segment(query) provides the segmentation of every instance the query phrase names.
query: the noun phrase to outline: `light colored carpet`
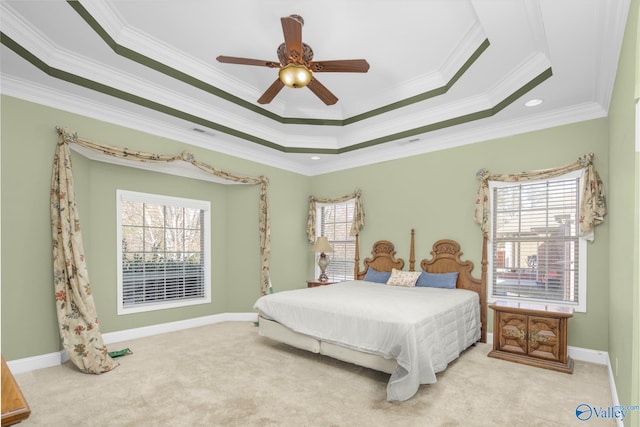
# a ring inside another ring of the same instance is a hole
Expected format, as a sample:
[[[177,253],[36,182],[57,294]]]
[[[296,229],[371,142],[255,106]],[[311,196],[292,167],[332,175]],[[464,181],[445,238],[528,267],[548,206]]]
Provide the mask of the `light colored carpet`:
[[[479,344],[472,347],[440,374],[436,384],[422,386],[414,397],[405,402],[393,403],[385,401],[388,375],[289,347],[258,336],[257,329],[251,322],[227,322],[110,345],[110,351],[129,347],[135,354],[119,358],[121,366],[109,373],[97,376],[80,373],[70,362],[61,366],[15,375],[32,410],[32,414],[21,426],[361,426],[614,426],[615,422],[592,419],[584,423],[574,416],[577,405],[584,403],[605,407],[612,406],[606,366],[577,362],[573,376],[486,357],[490,349],[489,344]]]

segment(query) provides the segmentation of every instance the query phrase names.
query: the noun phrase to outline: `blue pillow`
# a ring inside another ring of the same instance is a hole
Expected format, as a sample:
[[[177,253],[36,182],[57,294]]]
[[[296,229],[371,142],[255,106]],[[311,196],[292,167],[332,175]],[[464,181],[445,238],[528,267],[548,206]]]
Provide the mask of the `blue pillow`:
[[[381,272],[369,267],[367,271],[363,280],[371,282],[380,283],[386,284],[388,280],[391,275],[391,272]]]
[[[415,286],[420,287],[429,287],[440,288],[455,289],[458,276],[459,272],[445,273],[439,273],[441,274],[425,272],[423,271],[416,282]]]

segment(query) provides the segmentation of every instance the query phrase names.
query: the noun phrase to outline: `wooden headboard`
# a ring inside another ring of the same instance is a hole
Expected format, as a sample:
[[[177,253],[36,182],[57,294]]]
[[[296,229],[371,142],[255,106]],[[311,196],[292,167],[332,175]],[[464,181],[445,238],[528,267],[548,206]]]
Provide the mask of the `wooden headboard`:
[[[473,261],[462,261],[461,257],[463,253],[457,241],[447,239],[439,240],[432,245],[431,259],[423,259],[420,263],[421,270],[431,273],[440,273],[459,272],[456,287],[476,292],[479,296],[481,313],[481,342],[486,342],[487,326],[487,301],[486,297],[487,255],[487,239],[483,238],[481,279],[474,278],[471,273],[474,267]],[[404,260],[400,258],[395,258],[396,251],[394,245],[389,241],[381,240],[374,243],[371,251],[372,257],[363,260],[364,268],[363,272],[359,270],[359,247],[358,238],[356,234],[356,248],[354,276],[358,281],[363,279],[369,267],[379,271],[391,271],[393,267],[401,270],[404,266]],[[409,271],[415,271],[415,234],[412,228],[410,250]]]
[[[362,281],[369,267],[379,271],[391,272],[393,267],[400,270],[404,267],[404,260],[400,258],[396,259],[395,256],[396,252],[393,243],[386,240],[381,240],[374,243],[372,247],[372,258],[366,258],[363,262],[365,270],[359,271],[359,236],[355,235],[355,241],[354,278]],[[415,252],[414,229],[411,229],[411,236],[410,261],[409,271],[414,271],[415,261]]]
[[[358,268],[358,262],[356,262],[356,269],[354,277],[355,277],[359,280],[363,280],[369,267],[370,267],[377,271],[391,272],[393,268],[400,270],[404,267],[404,260],[395,258],[396,251],[394,246],[390,241],[382,240],[374,243],[371,251],[372,257],[366,258],[363,262],[364,266],[364,270],[360,272]]]
[[[486,240],[484,241],[483,256],[483,270],[482,279],[477,279],[470,274],[475,265],[470,261],[462,261],[461,257],[463,253],[460,249],[460,245],[454,240],[443,239],[434,243],[431,252],[432,259],[423,259],[420,263],[421,270],[431,273],[440,273],[459,272],[456,284],[456,288],[469,290],[478,293],[480,301],[481,313],[481,342],[486,342],[487,312],[486,287]]]

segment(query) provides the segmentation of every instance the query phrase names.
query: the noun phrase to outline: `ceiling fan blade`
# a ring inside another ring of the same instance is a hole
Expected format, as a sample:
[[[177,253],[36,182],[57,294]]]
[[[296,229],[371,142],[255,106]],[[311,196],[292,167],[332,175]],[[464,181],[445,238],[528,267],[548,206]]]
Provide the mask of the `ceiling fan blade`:
[[[302,22],[294,17],[290,16],[281,18],[282,27],[287,55],[291,62],[299,63],[302,59]]]
[[[307,86],[311,91],[327,105],[331,105],[335,104],[339,99],[332,93],[323,85],[317,80],[314,77]]]
[[[273,84],[269,87],[257,101],[260,104],[266,104],[270,103],[281,90],[284,86],[280,79],[276,79]]]
[[[312,72],[349,72],[366,73],[369,69],[369,63],[363,59],[356,59],[352,60],[343,60],[321,61],[310,62],[310,68]]]
[[[224,63],[260,66],[265,66],[271,68],[279,68],[280,64],[276,62],[263,60],[244,58],[225,56],[220,55],[216,58],[219,62]]]

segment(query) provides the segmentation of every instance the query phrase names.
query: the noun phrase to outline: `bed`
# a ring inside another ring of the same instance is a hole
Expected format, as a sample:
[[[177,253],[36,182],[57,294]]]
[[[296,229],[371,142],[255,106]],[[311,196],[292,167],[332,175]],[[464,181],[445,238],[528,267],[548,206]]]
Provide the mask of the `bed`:
[[[373,244],[371,256],[363,261],[364,268],[360,271],[357,249],[354,276],[358,279],[326,286],[286,291],[264,296],[257,300],[253,308],[259,309],[259,335],[302,349],[391,374],[387,389],[387,401],[402,401],[411,398],[421,385],[436,382],[436,373],[441,372],[467,348],[478,341],[486,342],[486,249],[483,250],[483,279],[477,279],[472,276],[473,262],[461,260],[460,244],[452,240],[438,240],[433,246],[430,259],[423,259],[419,264],[422,271],[435,274],[456,273],[455,289],[409,286],[392,286],[369,281],[372,272],[404,271],[405,260],[396,257],[395,247],[390,241],[382,240]],[[412,229],[409,272],[415,271],[414,234]]]

